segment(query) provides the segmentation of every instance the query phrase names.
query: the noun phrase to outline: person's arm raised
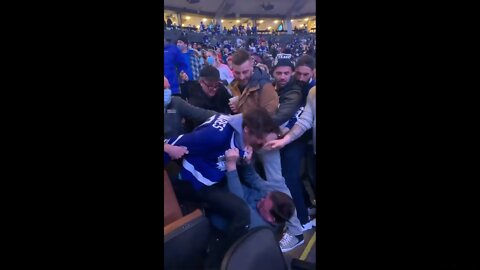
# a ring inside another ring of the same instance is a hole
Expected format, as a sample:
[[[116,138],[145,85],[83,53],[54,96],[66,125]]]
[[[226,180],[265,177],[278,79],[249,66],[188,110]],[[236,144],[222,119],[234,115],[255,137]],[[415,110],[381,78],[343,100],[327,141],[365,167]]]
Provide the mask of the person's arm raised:
[[[225,153],[226,167],[227,171],[226,175],[227,179],[227,185],[230,192],[236,195],[242,199],[244,199],[244,194],[237,170],[237,163],[240,157],[238,148],[234,148],[227,150]]]

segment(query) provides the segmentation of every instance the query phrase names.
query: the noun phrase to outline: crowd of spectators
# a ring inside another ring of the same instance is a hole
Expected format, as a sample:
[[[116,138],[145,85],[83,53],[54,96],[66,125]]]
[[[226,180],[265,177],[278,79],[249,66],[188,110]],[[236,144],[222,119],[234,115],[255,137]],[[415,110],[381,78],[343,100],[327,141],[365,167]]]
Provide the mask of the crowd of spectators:
[[[240,237],[253,227],[267,226],[278,236],[279,246],[284,253],[304,244],[303,232],[315,226],[315,198],[309,196],[305,184],[315,187],[316,177],[314,166],[316,155],[315,146],[316,66],[315,62],[316,39],[312,37],[296,38],[286,45],[269,38],[222,40],[210,39],[208,35],[202,42],[190,42],[183,36],[174,41],[164,39],[164,154],[165,166],[180,201],[199,204],[204,208],[220,239],[210,246],[205,264],[217,269],[227,249]],[[236,31],[254,31],[247,28]],[[217,26],[212,26],[213,31],[219,30]],[[202,26],[207,29],[211,26]]]
[[[200,69],[206,65],[214,65],[220,72],[221,76],[221,80],[226,80],[229,84],[233,78],[230,71],[232,70],[231,63],[231,57],[237,50],[242,49],[249,51],[253,58],[255,64],[264,65],[269,71],[273,67],[274,59],[279,55],[286,55],[291,56],[293,61],[303,55],[316,56],[316,40],[314,36],[309,36],[293,37],[290,42],[286,43],[281,41],[273,36],[260,36],[257,38],[247,38],[237,37],[233,39],[221,39],[204,35],[201,41],[188,41],[184,35],[180,35],[176,42],[176,45],[188,59],[189,68],[185,70],[190,80],[196,80]],[[175,45],[172,41],[165,40],[170,45]],[[175,79],[167,76],[169,80]]]
[[[164,19],[164,31],[175,30],[181,30],[186,32],[190,32],[203,33],[209,35],[241,36],[245,36],[256,35],[262,33],[276,34],[281,33],[286,33],[287,31],[283,29],[278,29],[272,28],[269,30],[263,30],[259,31],[258,27],[255,25],[251,25],[247,23],[246,26],[239,24],[238,25],[234,24],[233,26],[227,28],[226,25],[222,28],[218,22],[214,24],[212,20],[207,25],[201,20],[199,27],[191,24],[180,26],[175,23],[169,18],[165,21]],[[299,28],[296,26],[291,30],[295,33],[309,33],[306,23]]]

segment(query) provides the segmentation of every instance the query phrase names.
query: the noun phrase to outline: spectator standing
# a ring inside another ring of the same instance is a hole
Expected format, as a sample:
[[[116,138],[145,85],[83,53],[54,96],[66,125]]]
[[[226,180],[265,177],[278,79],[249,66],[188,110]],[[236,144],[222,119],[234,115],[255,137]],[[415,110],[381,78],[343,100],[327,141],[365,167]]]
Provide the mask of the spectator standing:
[[[230,104],[233,112],[238,112],[247,113],[259,107],[265,108],[272,116],[275,115],[279,106],[279,97],[270,81],[269,74],[254,66],[251,58],[247,51],[243,50],[239,50],[233,56],[233,67],[235,80],[230,84],[230,88],[234,96],[239,98]],[[262,149],[257,151],[258,156],[264,168],[267,181],[275,181],[277,185],[283,185],[287,189],[284,178],[281,173],[281,164],[280,153],[278,150],[268,151]],[[295,214],[287,225],[287,230],[288,234],[284,234],[285,237],[291,236],[294,238],[285,238],[280,241],[280,245],[283,251],[292,249],[303,244],[303,229],[298,219]]]
[[[185,71],[188,77],[188,80],[197,80],[199,76],[199,74],[201,67],[199,56],[193,49],[188,48],[188,41],[186,38],[182,37],[177,40],[177,46],[182,53],[185,59],[185,60],[188,64],[189,68]]]
[[[289,121],[288,128],[291,128],[302,114],[307,102],[307,97],[311,89],[316,85],[316,81],[314,77],[315,71],[316,70],[315,59],[311,56],[305,55],[297,59],[297,63],[295,69],[295,79],[297,84],[301,85],[303,96],[300,111],[296,116]],[[315,156],[313,150],[313,134],[312,130],[307,130],[303,135],[293,142],[285,147],[284,149],[289,149],[290,145],[301,144],[305,144],[305,151],[302,155],[305,161],[305,168],[304,177],[308,179],[315,192],[316,180],[316,169]],[[310,203],[316,198],[312,198],[313,199],[306,202]]]
[[[188,103],[184,100],[179,97],[171,96],[170,89],[166,88],[164,91],[164,139],[178,136],[186,132],[186,130],[183,124],[183,120],[186,119],[192,120],[198,123],[202,123],[212,116],[218,113],[216,111],[210,110],[205,109],[192,105]]]
[[[192,106],[182,99],[180,97],[172,96],[168,80],[164,77],[164,135],[163,139],[178,136],[186,132],[183,122],[186,120],[195,121],[200,123],[205,121],[210,117],[216,114],[216,112],[207,110]],[[164,151],[169,155],[172,160],[176,160],[180,158],[189,151],[184,147],[175,146],[168,144],[164,144]],[[170,179],[176,179],[176,175],[178,175],[179,167],[172,163],[172,166],[168,166],[165,168],[169,174]]]
[[[306,143],[303,140],[282,149],[281,154],[282,174],[285,178],[286,184],[291,193],[293,199],[295,203],[296,211],[296,216],[301,224],[303,231],[311,229],[314,224],[314,220],[309,220],[308,215],[307,206],[305,202],[303,187],[300,175],[302,158],[305,154]],[[302,97],[302,90],[300,86],[296,84],[293,76],[294,66],[290,59],[280,59],[272,72],[275,80],[275,85],[280,97],[280,105],[276,115],[274,117],[274,121],[284,129],[290,119],[297,113],[300,108]],[[286,232],[281,242],[282,251],[288,251],[300,245],[303,241],[303,233],[296,235],[292,235],[291,232]]]
[[[217,54],[213,50],[209,50],[206,54],[207,58],[207,64],[212,66],[216,68],[220,73],[220,80],[225,81],[227,85],[231,83],[234,79],[233,73],[231,71],[228,66],[219,62],[219,58]]]
[[[270,141],[265,144],[265,148],[277,149],[281,148],[297,139],[305,132],[309,129],[313,129],[313,140],[314,144],[313,148],[316,155],[316,147],[315,143],[316,131],[316,85],[310,91],[307,100],[307,104],[304,111],[300,116],[295,124],[292,128],[282,139]]]
[[[232,96],[228,92],[225,86],[220,83],[220,73],[215,67],[206,65],[201,71],[199,80],[197,81],[188,82],[188,87],[186,93],[186,98],[189,103],[197,107],[218,112],[224,114],[232,114],[231,110],[229,106],[229,100]]]
[[[275,114],[278,107],[278,96],[273,86],[270,81],[270,75],[258,68],[254,68],[252,60],[248,52],[242,49],[233,54],[232,65],[234,72],[234,80],[231,82],[230,87],[233,95],[238,97],[237,101],[231,104],[232,111],[235,113],[250,111],[252,108],[259,107],[265,108],[272,116]]]
[[[306,101],[309,91],[312,87],[316,85],[316,81],[314,80],[313,76],[315,69],[315,60],[312,56],[304,55],[297,59],[295,70],[295,79],[297,83],[302,87],[302,106],[306,106]]]
[[[175,45],[170,43],[164,38],[164,70],[165,74],[164,75],[168,80],[170,84],[170,88],[173,95],[180,95],[180,90],[178,78],[180,73],[188,70],[189,68],[188,62],[186,61],[181,52]]]

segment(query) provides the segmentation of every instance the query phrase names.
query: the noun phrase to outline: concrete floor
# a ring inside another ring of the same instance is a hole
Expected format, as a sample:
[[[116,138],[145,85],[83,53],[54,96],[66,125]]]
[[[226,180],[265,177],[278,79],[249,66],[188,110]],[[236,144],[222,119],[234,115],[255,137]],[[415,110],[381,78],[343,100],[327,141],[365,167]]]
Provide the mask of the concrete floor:
[[[312,239],[312,237],[315,231],[315,226],[314,228],[305,232],[304,231],[304,236],[305,242],[300,246],[284,254],[285,259],[289,268],[287,269],[291,270],[291,262],[293,258],[295,258],[300,259],[300,258],[307,247],[307,246],[311,240],[312,240],[313,244],[305,259],[305,261],[316,263],[316,243],[317,239],[313,240]]]

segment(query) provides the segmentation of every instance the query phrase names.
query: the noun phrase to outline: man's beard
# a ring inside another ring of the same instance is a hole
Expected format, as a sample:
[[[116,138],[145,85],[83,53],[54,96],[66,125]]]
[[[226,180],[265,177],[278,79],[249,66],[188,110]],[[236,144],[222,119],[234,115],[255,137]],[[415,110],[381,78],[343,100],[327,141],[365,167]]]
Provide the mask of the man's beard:
[[[308,86],[308,82],[301,81],[297,80],[297,83],[302,89],[307,87]]]

